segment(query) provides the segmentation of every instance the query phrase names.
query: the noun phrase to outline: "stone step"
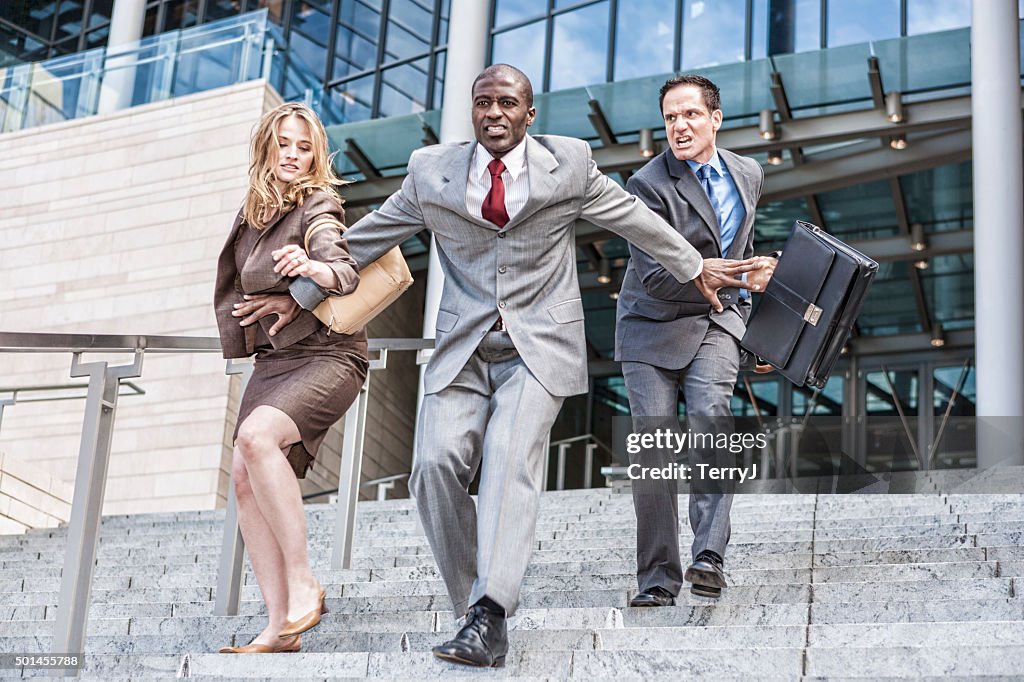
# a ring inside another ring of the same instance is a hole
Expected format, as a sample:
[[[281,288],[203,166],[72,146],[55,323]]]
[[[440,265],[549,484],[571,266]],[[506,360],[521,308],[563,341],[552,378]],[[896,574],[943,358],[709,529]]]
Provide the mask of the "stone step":
[[[997,562],[942,562],[944,563],[882,564],[863,566],[820,567],[813,570],[812,578],[814,583],[893,582],[911,581],[954,580],[980,580],[992,578],[1005,574],[999,573]]]
[[[642,650],[725,649],[755,647],[803,647],[808,630],[802,625],[761,627],[747,626],[721,626],[596,629],[513,629],[508,633],[511,650],[552,651],[595,650]],[[451,635],[451,631],[361,632],[345,631],[325,632],[315,629],[302,636],[302,650],[306,653],[427,651]],[[237,632],[227,639],[210,632],[178,636],[138,635],[123,637],[89,637],[85,649],[92,654],[150,654],[213,653],[222,646],[248,644],[258,632]],[[7,651],[49,651],[51,640],[50,636],[0,638],[0,649]]]
[[[853,676],[863,679],[876,679],[880,676],[896,674],[909,677],[916,677],[921,675],[950,677],[1002,675],[1019,676],[1024,667],[1024,646],[959,646],[950,641],[942,646],[904,646],[870,647],[850,646],[826,648],[809,647],[806,651],[806,674],[813,676],[829,677],[834,675]]]
[[[511,651],[503,668],[486,671],[444,662],[426,652],[350,654],[340,653],[329,654],[305,653],[286,656],[239,657],[237,662],[228,657],[209,654],[189,655],[188,667],[190,675],[217,677],[221,675],[273,678],[292,677],[297,668],[314,676],[351,677],[397,677],[403,679],[427,679],[486,675],[490,677],[533,677],[594,679],[627,673],[635,678],[670,674],[712,675],[718,678],[735,678],[756,676],[761,679],[798,676],[801,672],[803,656],[800,648],[778,649],[741,648],[732,650],[729,656],[708,657],[701,652],[599,651],[555,652]]]
[[[883,564],[951,562],[970,561],[984,561],[989,559],[988,554],[990,549],[974,547],[957,547],[940,549],[905,549],[874,551],[842,552],[821,552],[814,555],[814,567],[853,566]]]
[[[821,625],[810,625],[807,635],[807,644],[811,647],[873,647],[916,646],[941,648],[953,644],[960,647],[983,646],[1021,645],[1024,640],[1024,620],[1006,621],[993,620],[985,622],[940,622],[918,623],[868,623]]]
[[[929,623],[944,622],[1017,621],[1024,620],[1024,598],[968,598],[958,599],[953,597],[944,599],[923,599],[904,601],[893,599],[888,601],[816,602],[811,605],[810,616],[812,624],[851,624],[917,622]]]
[[[1024,531],[1018,531],[1014,532],[988,533],[980,533],[975,536],[977,546],[985,547],[992,546],[1020,546],[1024,545]]]

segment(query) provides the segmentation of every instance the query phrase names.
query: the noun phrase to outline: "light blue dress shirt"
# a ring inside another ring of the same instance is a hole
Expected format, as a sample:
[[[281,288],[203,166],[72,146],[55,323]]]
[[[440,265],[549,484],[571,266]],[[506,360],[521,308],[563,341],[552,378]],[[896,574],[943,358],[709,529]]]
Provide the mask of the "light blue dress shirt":
[[[719,220],[720,228],[720,238],[723,258],[728,257],[729,250],[745,219],[746,213],[737,187],[716,149],[708,163],[713,170],[710,176],[711,185],[720,208]],[[692,160],[686,162],[696,175],[703,164]],[[749,298],[749,292],[744,289],[740,289],[740,298]],[[745,273],[741,279],[746,280]]]

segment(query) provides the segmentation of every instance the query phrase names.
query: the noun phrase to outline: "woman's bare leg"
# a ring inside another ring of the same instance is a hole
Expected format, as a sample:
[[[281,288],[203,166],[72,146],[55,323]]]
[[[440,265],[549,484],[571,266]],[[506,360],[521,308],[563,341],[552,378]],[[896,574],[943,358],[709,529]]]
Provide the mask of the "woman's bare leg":
[[[287,620],[288,594],[284,557],[276,539],[256,503],[247,471],[238,448],[233,453],[232,470],[239,526],[249,555],[252,566],[267,608],[268,625],[252,642],[271,646],[280,645],[278,634]]]
[[[291,467],[284,456],[284,449],[301,440],[298,428],[289,416],[280,410],[269,406],[259,406],[253,410],[239,429],[236,445],[245,466],[256,505],[277,543],[282,558],[288,598],[287,617],[289,621],[296,621],[319,604],[319,584],[314,577],[309,563],[307,545],[307,528],[299,484]]]

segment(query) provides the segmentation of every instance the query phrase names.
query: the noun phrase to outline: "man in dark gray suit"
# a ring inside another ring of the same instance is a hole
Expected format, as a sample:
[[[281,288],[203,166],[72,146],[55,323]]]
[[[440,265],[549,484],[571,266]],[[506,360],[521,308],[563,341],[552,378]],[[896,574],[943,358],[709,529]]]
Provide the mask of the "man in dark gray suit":
[[[625,236],[663,263],[667,277],[678,284],[690,281],[711,301],[720,287],[739,284],[735,277],[757,264],[704,258],[650,209],[598,171],[587,142],[567,137],[526,135],[536,115],[531,84],[519,69],[497,64],[480,73],[473,86],[472,119],[477,142],[431,146],[413,152],[402,187],[380,207],[353,225],[345,234],[352,257],[363,267],[426,227],[433,231],[445,280],[437,318],[435,350],[424,374],[424,396],[418,421],[417,451],[410,482],[426,534],[457,615],[467,619],[455,638],[433,649],[435,656],[468,665],[502,666],[508,648],[505,619],[518,607],[520,586],[532,550],[539,494],[546,473],[542,469],[545,440],[565,398],[588,390],[582,301],[577,277],[574,225],[581,218]],[[481,476],[476,505],[467,490],[479,468]]]
[[[700,433],[732,429],[730,401],[741,360],[740,342],[750,308],[749,293],[738,288],[722,289],[712,303],[690,283],[680,283],[639,245],[631,243],[629,261],[617,305],[615,359],[621,362],[636,432],[668,426],[677,431],[678,388],[683,387],[689,430]],[[764,175],[759,163],[716,147],[716,134],[723,121],[718,87],[699,76],[680,76],[666,81],[659,96],[669,148],[631,177],[626,188],[672,225],[704,258],[748,259],[752,258],[755,211]],[[632,606],[672,605],[684,579],[692,584],[691,593],[717,598],[725,584],[723,564],[730,532],[729,515],[732,499],[729,489],[701,479],[696,468],[690,471],[689,521],[694,533],[692,561],[684,576],[679,552],[677,480],[634,480],[632,488],[637,519],[638,594],[630,601]],[[760,268],[746,274],[745,288],[762,291],[774,270],[775,258],[756,258]],[[629,456],[644,468],[662,468],[672,461],[674,452],[651,450]],[[691,460],[721,465],[711,450],[690,451]]]

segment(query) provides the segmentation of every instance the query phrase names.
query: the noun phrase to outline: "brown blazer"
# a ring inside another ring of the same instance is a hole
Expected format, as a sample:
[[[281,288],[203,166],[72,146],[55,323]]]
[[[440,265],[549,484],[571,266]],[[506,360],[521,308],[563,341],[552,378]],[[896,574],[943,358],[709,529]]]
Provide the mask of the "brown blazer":
[[[243,225],[241,211],[237,214],[219,258],[214,296],[215,312],[224,358],[246,357],[253,354],[256,334],[255,326],[241,327],[238,318],[232,316],[233,304],[243,302],[243,294],[288,294],[288,285],[294,280],[273,271],[275,263],[270,253],[288,244],[303,245],[307,227],[318,219],[328,215],[344,225],[344,211],[341,204],[324,192],[317,190],[305,199],[303,203],[283,215],[275,216],[259,236],[241,271],[237,270],[235,246],[240,230],[249,228]],[[346,242],[340,231],[326,229],[318,232],[310,239],[309,258],[326,263],[337,275],[341,287],[327,290],[332,295],[349,295],[356,287],[359,280],[355,262],[349,254]],[[269,339],[275,349],[285,348],[323,329],[324,325],[310,311],[300,310],[297,318]],[[276,318],[272,314],[258,321],[267,334]]]

